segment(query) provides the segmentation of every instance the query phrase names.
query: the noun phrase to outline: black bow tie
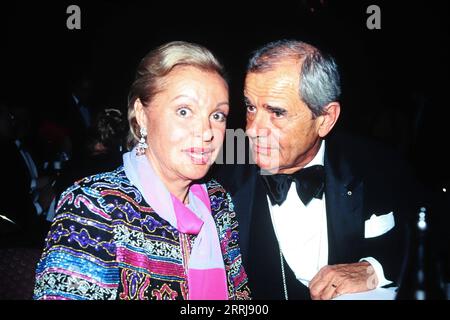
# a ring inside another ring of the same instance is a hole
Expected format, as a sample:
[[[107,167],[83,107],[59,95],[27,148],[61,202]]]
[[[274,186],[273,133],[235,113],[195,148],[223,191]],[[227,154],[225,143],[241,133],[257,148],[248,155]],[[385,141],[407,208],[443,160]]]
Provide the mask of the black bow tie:
[[[276,204],[281,205],[286,200],[287,194],[290,188],[292,181],[296,181],[296,187],[298,195],[306,207],[313,198],[321,199],[324,192],[325,180],[324,167],[321,165],[315,165],[300,170],[292,174],[286,174],[264,175],[262,177],[265,182],[268,194],[273,205]]]

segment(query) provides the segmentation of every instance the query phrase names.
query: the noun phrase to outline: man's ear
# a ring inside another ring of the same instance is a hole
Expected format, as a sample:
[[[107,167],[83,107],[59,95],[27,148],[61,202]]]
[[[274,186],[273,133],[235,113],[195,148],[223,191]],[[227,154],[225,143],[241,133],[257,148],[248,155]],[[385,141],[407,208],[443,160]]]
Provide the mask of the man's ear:
[[[147,121],[147,120],[145,112],[145,108],[142,103],[140,99],[139,98],[135,100],[134,105],[134,109],[136,117],[136,120],[140,128],[141,127],[145,127],[146,129]]]
[[[320,116],[319,124],[318,133],[321,138],[324,138],[332,129],[336,123],[339,117],[340,113],[340,106],[339,102],[332,102],[327,105],[324,109],[326,113],[325,114]]]

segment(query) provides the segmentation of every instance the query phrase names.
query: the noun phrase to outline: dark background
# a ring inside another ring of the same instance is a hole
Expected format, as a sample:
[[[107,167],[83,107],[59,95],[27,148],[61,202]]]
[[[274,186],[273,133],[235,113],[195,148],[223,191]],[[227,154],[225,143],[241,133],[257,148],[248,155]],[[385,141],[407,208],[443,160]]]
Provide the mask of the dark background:
[[[379,139],[396,147],[410,159],[422,180],[432,188],[441,192],[443,187],[449,188],[448,124],[449,58],[447,44],[449,37],[448,18],[450,14],[448,1],[374,1],[294,0],[265,2],[218,2],[148,1],[138,2],[110,1],[32,2],[0,5],[1,19],[1,83],[0,94],[2,99],[18,101],[33,111],[36,121],[45,114],[63,111],[63,96],[70,82],[86,74],[94,80],[94,94],[91,103],[98,108],[115,107],[126,111],[126,97],[138,62],[149,50],[167,41],[184,40],[203,44],[217,54],[224,64],[230,79],[232,110],[229,122],[231,128],[242,127],[245,109],[242,100],[242,85],[246,62],[251,52],[259,46],[272,40],[287,38],[300,39],[313,44],[335,56],[341,69],[343,86],[342,104],[343,110],[338,126],[345,130]],[[375,4],[381,7],[381,30],[369,30],[366,26],[367,6]],[[81,7],[81,30],[68,30],[66,9],[71,3]]]

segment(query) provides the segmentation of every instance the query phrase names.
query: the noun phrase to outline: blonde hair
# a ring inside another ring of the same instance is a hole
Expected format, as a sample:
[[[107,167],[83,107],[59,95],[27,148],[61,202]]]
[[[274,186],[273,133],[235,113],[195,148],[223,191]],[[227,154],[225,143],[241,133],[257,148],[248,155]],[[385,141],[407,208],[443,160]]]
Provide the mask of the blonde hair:
[[[164,89],[164,79],[176,66],[192,66],[208,72],[215,72],[225,79],[223,68],[215,56],[207,49],[201,45],[180,41],[174,41],[162,45],[148,53],[141,61],[137,69],[135,80],[131,86],[128,97],[128,120],[130,129],[127,140],[127,146],[130,150],[136,145],[140,138],[140,129],[136,119],[134,107],[135,101],[139,98],[144,107],[147,107],[155,96]]]

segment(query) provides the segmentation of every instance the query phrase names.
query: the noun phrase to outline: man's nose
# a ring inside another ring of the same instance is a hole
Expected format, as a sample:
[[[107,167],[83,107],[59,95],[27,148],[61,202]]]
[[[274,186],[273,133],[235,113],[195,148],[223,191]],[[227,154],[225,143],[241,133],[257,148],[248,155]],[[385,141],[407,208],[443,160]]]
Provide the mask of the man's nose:
[[[265,116],[260,112],[258,112],[252,117],[247,117],[246,134],[251,138],[255,138],[262,135],[267,134],[267,133],[269,129],[269,125],[267,120]]]

